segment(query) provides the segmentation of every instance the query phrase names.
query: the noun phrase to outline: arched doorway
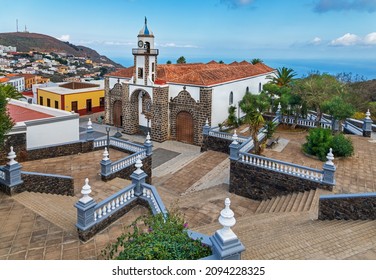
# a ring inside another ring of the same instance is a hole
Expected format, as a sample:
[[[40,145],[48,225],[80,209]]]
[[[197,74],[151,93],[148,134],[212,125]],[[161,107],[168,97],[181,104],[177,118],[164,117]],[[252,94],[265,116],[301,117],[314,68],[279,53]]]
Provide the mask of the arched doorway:
[[[115,127],[122,127],[122,122],[123,118],[122,113],[122,102],[119,100],[118,100],[114,102],[113,107],[113,123]]]
[[[180,141],[186,143],[193,144],[194,142],[194,125],[192,116],[189,112],[183,111],[179,113],[178,114],[176,120],[176,131],[177,141]]]

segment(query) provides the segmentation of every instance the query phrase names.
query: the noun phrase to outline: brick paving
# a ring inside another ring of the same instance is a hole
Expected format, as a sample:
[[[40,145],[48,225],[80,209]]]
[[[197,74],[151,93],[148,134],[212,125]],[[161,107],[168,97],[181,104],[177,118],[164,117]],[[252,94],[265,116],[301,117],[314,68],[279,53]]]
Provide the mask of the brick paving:
[[[254,214],[261,203],[228,193],[227,183],[223,174],[227,174],[226,155],[214,152],[199,154],[199,147],[192,146],[172,141],[162,143],[154,143],[154,147],[173,151],[171,158],[162,159],[153,170],[153,183],[157,188],[166,206],[176,204],[182,211],[191,228],[205,234],[213,234],[220,226],[217,220],[226,197],[230,197],[237,222],[233,229],[247,249],[242,259],[376,259],[376,221],[316,221],[312,211]],[[75,185],[76,198],[50,195],[21,193],[11,198],[0,192],[0,259],[101,259],[101,252],[108,242],[115,240],[129,223],[148,210],[139,206],[85,243],[78,240],[74,227],[75,219],[75,210],[72,205],[77,199],[84,180],[90,172],[95,172],[90,178],[94,198],[98,201],[128,184],[126,180],[116,179],[106,183],[100,181],[98,175],[102,151],[91,154],[80,155],[79,163],[71,168],[58,159],[44,161],[39,170],[37,161],[22,164],[25,171],[52,172],[56,166],[55,172],[79,178]],[[352,158],[334,160],[337,167],[335,192],[374,191],[375,157],[373,144],[366,138],[350,136],[354,140],[355,154]],[[282,152],[266,151],[264,155],[321,169],[323,162],[304,156],[300,150],[300,145],[304,142],[305,134],[291,134],[284,132],[277,132],[279,136],[290,140]],[[50,204],[57,206],[53,211],[47,211]],[[134,137],[138,142],[142,142],[141,138]],[[116,152],[112,151],[113,159]],[[211,180],[205,184],[206,179]],[[73,155],[70,160],[75,159]]]

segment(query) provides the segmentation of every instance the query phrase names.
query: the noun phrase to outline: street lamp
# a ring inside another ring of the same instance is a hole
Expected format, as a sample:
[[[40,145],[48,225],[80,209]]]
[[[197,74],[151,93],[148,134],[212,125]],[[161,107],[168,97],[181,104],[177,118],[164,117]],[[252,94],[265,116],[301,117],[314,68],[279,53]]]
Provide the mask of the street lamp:
[[[107,151],[109,152],[110,137],[109,136],[110,130],[110,126],[107,125],[105,128],[107,135]]]

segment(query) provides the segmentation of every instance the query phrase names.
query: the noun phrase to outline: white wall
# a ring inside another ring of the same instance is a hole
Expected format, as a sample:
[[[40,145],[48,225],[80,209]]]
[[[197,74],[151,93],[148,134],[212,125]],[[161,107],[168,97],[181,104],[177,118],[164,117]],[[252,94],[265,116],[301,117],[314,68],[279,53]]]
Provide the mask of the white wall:
[[[246,79],[224,84],[219,85],[213,87],[212,102],[212,119],[211,126],[216,126],[220,123],[227,119],[228,115],[229,102],[230,92],[233,91],[233,105],[238,108],[238,104],[245,94],[248,86],[250,92],[254,94],[259,94],[259,85],[261,82],[261,90],[263,85],[269,81],[265,77],[271,73],[253,77]],[[237,116],[243,116],[242,112],[236,111]]]
[[[27,129],[26,135],[27,141],[27,148],[34,148],[52,145],[65,143],[66,142],[73,142],[79,140],[79,117],[74,119],[70,119],[58,121],[57,120],[48,123],[36,124],[37,121],[33,121],[25,122]]]

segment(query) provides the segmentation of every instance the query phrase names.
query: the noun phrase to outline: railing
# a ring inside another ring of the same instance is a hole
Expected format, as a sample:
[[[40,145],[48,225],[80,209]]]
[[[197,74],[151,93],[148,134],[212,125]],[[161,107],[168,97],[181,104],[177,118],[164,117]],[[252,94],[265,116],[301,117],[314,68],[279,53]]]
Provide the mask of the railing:
[[[103,220],[108,216],[110,215],[110,213],[118,210],[127,205],[131,200],[135,199],[134,193],[134,189],[136,186],[135,184],[131,184],[131,185],[123,189],[111,196],[102,201],[95,206],[94,211],[94,221],[97,223]]]
[[[211,136],[223,139],[232,140],[233,135],[228,133],[216,131],[214,130],[210,130],[209,132],[209,136]],[[237,141],[241,143],[246,142],[249,138],[241,136],[238,136],[238,140]]]
[[[152,208],[152,212],[155,214],[161,213],[166,214],[166,208],[157,191],[155,187],[151,185],[146,183],[142,183],[141,186],[143,187],[142,194],[142,198],[148,200],[149,200],[149,204]]]
[[[310,127],[312,128],[316,127],[316,123],[315,119],[317,118],[307,119],[298,118],[295,123],[295,118],[293,117],[289,117],[283,116],[282,119],[282,123],[291,124],[296,124],[300,126],[306,127]],[[331,129],[332,127],[332,125],[330,121],[325,119],[323,119],[320,121],[320,125],[322,128]]]
[[[114,173],[127,167],[134,164],[139,156],[141,160],[145,158],[146,156],[146,151],[144,150],[142,151],[141,151],[126,157],[111,163],[111,173]]]
[[[0,182],[4,181],[5,183],[5,172],[3,171],[3,167],[0,167]]]
[[[359,135],[363,135],[363,130],[360,128],[354,125],[347,121],[346,120],[343,126],[344,128],[345,129],[352,133],[352,134]]]
[[[240,155],[240,161],[251,165],[279,172],[298,177],[315,181],[322,181],[323,175],[323,171],[321,170],[311,168],[303,166],[281,161],[276,160],[252,154],[241,152]]]
[[[133,152],[139,152],[145,150],[145,147],[141,145],[137,144],[127,141],[111,137],[110,140],[110,146],[116,147],[119,148]],[[107,139],[98,139],[94,140],[94,148],[105,147],[107,146]]]

